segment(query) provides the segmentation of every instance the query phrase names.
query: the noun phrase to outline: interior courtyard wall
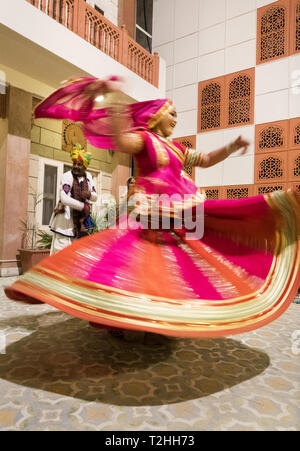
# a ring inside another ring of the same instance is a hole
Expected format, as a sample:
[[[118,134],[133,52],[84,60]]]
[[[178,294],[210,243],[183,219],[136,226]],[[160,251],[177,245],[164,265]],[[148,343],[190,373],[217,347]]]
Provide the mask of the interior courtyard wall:
[[[206,153],[227,144],[241,134],[251,142],[248,153],[242,157],[237,153],[218,165],[204,170],[197,168],[195,173],[196,185],[204,187],[248,184],[253,185],[255,181],[255,127],[259,124],[292,119],[300,116],[300,54],[292,55],[284,58],[258,65],[256,61],[257,47],[257,9],[275,2],[268,0],[154,0],[154,24],[153,37],[154,49],[166,62],[166,74],[167,96],[173,100],[178,112],[178,124],[175,130],[174,138],[196,136],[197,148]],[[255,68],[254,117],[254,124],[199,133],[197,125],[198,107],[198,84],[203,81],[250,69]]]

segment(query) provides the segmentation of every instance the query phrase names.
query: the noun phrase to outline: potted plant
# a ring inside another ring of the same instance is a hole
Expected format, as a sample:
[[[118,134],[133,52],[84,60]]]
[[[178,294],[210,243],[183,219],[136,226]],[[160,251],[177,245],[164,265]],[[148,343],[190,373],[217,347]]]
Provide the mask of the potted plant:
[[[39,263],[42,259],[46,257],[50,254],[50,250],[52,238],[51,234],[43,231],[39,231],[35,223],[28,220],[22,222],[22,227],[23,233],[22,242],[22,246],[19,250],[20,255],[20,259],[23,273],[29,270],[33,266]]]
[[[25,220],[21,221],[21,229],[23,233],[22,238],[22,246],[19,250],[22,269],[23,273],[29,270],[33,266],[39,263],[43,259],[49,255],[52,241],[53,235],[43,230],[39,230],[39,228],[35,221],[28,218]],[[105,201],[101,212],[97,213],[91,215],[95,226],[88,231],[89,235],[105,229],[115,220],[116,214],[116,202],[110,197]],[[33,217],[35,218],[36,205],[42,200],[42,195],[32,194],[34,202],[34,208]]]
[[[37,239],[37,244],[39,249],[48,249],[50,250],[52,242],[53,236],[53,235],[43,230],[39,230],[37,233],[37,237],[39,237],[38,241]]]
[[[91,217],[95,225],[87,231],[89,235],[96,233],[109,227],[111,224],[116,218],[116,209],[115,204],[111,203],[110,203],[104,207],[101,211],[97,213],[91,214]]]
[[[50,250],[52,238],[52,234],[39,230],[35,220],[26,219],[21,221],[22,241],[21,248],[19,249],[21,265],[23,273],[29,270],[33,266],[39,263],[42,259],[46,257],[50,254]],[[41,195],[32,194],[34,203],[34,211],[33,217],[35,218],[36,205],[42,200]]]

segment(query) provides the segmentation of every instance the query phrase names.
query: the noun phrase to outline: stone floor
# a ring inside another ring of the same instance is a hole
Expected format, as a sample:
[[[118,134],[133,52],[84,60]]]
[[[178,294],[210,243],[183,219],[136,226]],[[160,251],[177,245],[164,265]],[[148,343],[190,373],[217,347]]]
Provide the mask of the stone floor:
[[[0,431],[37,431],[41,430],[86,431],[201,431],[257,430],[300,431],[300,305],[293,303],[279,319],[259,330],[231,337],[212,339],[175,339],[163,346],[154,348],[139,344],[125,343],[103,331],[91,328],[87,322],[67,315],[47,305],[37,305],[31,306],[8,300],[3,291],[3,286],[13,283],[14,278],[1,279],[0,284]]]

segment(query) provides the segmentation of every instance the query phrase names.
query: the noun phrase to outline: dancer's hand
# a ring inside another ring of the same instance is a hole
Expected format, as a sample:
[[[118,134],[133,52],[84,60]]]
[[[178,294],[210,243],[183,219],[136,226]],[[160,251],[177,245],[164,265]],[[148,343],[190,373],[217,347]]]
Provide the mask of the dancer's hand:
[[[91,97],[96,98],[97,96],[104,95],[108,93],[116,92],[121,90],[123,83],[122,79],[119,77],[110,77],[110,78],[102,80],[99,79],[95,81],[88,85],[84,92],[88,97]]]
[[[241,149],[242,149],[240,155],[244,155],[248,150],[248,148],[250,144],[250,142],[245,139],[240,135],[237,139],[228,145],[226,149],[227,149],[228,156],[229,155]]]
[[[102,80],[96,80],[87,86],[84,91],[84,95],[87,95],[85,96],[91,98],[96,98],[97,96],[106,94],[108,91],[106,83]]]

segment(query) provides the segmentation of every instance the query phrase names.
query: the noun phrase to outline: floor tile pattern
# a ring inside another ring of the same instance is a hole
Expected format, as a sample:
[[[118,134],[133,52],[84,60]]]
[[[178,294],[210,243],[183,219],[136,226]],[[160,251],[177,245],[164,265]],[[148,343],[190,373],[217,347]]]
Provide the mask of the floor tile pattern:
[[[6,299],[2,286],[11,284],[14,278],[1,278],[0,286],[0,431],[35,431],[42,430],[85,431],[104,430],[185,431],[276,430],[293,431],[300,430],[300,308],[299,297],[279,319],[259,330],[231,337],[212,339],[170,339],[162,346],[148,346],[137,343],[127,343],[102,331],[91,328],[87,322],[67,315],[47,305],[26,305]]]

